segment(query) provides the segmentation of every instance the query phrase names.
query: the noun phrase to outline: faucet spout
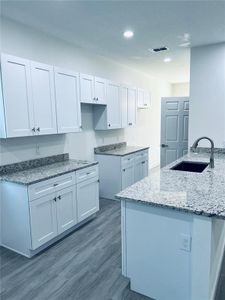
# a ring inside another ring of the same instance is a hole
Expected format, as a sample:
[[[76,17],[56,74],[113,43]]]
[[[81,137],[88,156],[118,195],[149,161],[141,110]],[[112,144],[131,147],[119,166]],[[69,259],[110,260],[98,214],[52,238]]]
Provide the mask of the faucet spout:
[[[211,144],[211,148],[210,163],[210,167],[213,168],[214,168],[214,143],[212,139],[208,137],[206,137],[204,136],[199,138],[193,143],[192,148],[196,149],[198,146],[199,141],[203,140],[204,139],[208,140]]]

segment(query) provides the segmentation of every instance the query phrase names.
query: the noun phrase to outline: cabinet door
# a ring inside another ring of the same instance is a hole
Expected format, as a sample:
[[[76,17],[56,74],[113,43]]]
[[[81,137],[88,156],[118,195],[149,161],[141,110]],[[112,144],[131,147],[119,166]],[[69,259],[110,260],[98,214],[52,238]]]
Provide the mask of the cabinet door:
[[[55,97],[54,86],[54,82],[53,67],[43,64],[35,62],[31,62],[31,68],[32,86],[34,109],[34,114],[36,129],[36,133],[40,135],[57,133],[56,116]]]
[[[151,96],[149,91],[145,90],[144,95],[144,106],[145,108],[149,108],[151,103]]]
[[[99,210],[99,183],[97,178],[93,178],[82,182],[77,184],[77,208],[78,222],[80,222],[93,214]]]
[[[138,89],[137,94],[137,104],[138,108],[142,108],[144,107],[144,103],[145,93],[144,89]]]
[[[28,136],[33,135],[32,129],[34,126],[31,85],[30,62],[24,59],[12,56],[6,55],[2,55],[1,58],[2,85],[3,89],[3,95],[5,115],[6,131],[7,137],[13,137]]]
[[[134,183],[134,166],[133,164],[127,167],[122,169],[122,189],[125,189],[126,188]]]
[[[136,100],[136,89],[132,88],[128,88],[128,126],[134,126],[136,123],[136,111],[137,107]]]
[[[148,160],[145,160],[143,163],[143,178],[148,176],[149,170],[149,165]]]
[[[144,166],[143,166],[145,162],[144,161],[140,161],[136,163],[135,162],[134,177],[134,181],[136,182],[141,180],[142,178],[143,180],[144,174]]]
[[[81,123],[81,115],[79,87],[79,73],[72,72],[58,68],[54,68],[55,80],[56,102],[58,133],[64,133],[75,132],[80,131]]]
[[[94,95],[94,102],[96,102],[96,104],[107,104],[106,97],[106,80],[98,77],[95,77],[94,82],[94,90],[95,88]]]
[[[56,201],[55,194],[53,193],[46,196],[40,198],[31,202],[30,203],[30,217],[31,225],[32,247],[33,250],[39,247],[47,242],[56,236],[57,236],[57,226],[56,205]]]
[[[107,86],[107,119],[108,125],[107,123],[107,128],[112,129],[121,128],[121,112],[120,93],[120,88],[119,84],[111,82],[109,82]]]
[[[81,96],[80,101],[83,103],[93,103],[94,101],[94,77],[90,75],[84,74],[80,74],[80,88]]]
[[[121,112],[122,124],[122,128],[124,128],[128,126],[128,88],[126,87],[121,87]]]
[[[57,199],[56,203],[57,207],[57,212],[58,230],[58,234],[60,234],[73,226],[77,223],[76,198],[76,185],[69,187],[58,192],[56,197]]]

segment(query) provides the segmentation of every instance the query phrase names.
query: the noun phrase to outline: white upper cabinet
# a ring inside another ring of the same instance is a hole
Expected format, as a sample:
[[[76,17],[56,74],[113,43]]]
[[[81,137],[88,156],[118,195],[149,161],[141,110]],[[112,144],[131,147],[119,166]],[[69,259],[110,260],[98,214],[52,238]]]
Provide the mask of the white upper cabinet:
[[[128,123],[128,88],[123,86],[121,88],[121,110],[122,124],[122,128],[123,128],[127,127]]]
[[[39,135],[48,134],[52,134],[57,133],[56,112],[55,102],[54,79],[53,67],[43,64],[35,62],[31,62],[31,68],[32,88],[34,111],[35,127],[36,131]]]
[[[80,74],[80,79],[81,99],[81,103],[98,104],[106,104],[106,86],[107,80],[99,77],[95,77],[91,75],[84,74]]]
[[[124,87],[121,87],[121,101],[122,121],[122,128],[133,126],[136,124],[137,102],[137,92],[135,88],[126,87],[122,86]]]
[[[28,60],[12,56],[6,55],[1,55],[2,88],[2,99],[0,107],[0,113],[2,124],[2,128],[4,123],[4,129],[1,130],[1,137],[5,138],[8,137],[13,137],[28,136],[33,135],[32,129],[34,126],[32,96],[31,75],[30,72],[30,63]]]
[[[132,126],[136,125],[136,121],[137,103],[137,92],[135,88],[128,88],[128,110],[127,115],[128,126]]]
[[[107,104],[106,97],[106,87],[107,81],[105,79],[97,77],[95,77],[94,80],[94,101],[98,104]]]
[[[121,128],[122,125],[121,120],[121,111],[120,92],[120,85],[116,83],[112,82],[109,82],[107,85],[107,127],[110,129],[114,129]]]
[[[79,81],[79,73],[69,71],[58,68],[54,68],[55,78],[56,103],[57,117],[58,133],[76,132],[81,130],[81,109],[80,104]]]
[[[138,89],[137,94],[137,107],[140,108],[149,108],[150,106],[150,95],[149,91],[142,89]]]
[[[83,103],[93,103],[94,99],[94,77],[90,75],[84,74],[81,73],[80,76],[80,94],[81,92],[80,101]]]

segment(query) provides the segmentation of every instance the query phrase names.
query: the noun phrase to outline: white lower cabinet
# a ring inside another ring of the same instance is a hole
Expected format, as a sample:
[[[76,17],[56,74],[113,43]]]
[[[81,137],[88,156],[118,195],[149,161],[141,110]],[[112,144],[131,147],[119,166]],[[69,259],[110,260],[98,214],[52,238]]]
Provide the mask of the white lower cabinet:
[[[134,177],[135,171],[134,166],[132,163],[129,167],[128,165],[127,167],[122,169],[122,189],[124,189],[129,186],[133,184],[134,182]]]
[[[94,178],[82,182],[77,184],[77,208],[78,222],[82,221],[99,210],[99,183],[98,178]]]
[[[123,156],[113,155],[96,154],[95,157],[99,164],[100,171],[99,175],[100,181],[100,196],[107,199],[115,199],[115,195],[124,189],[128,187],[147,176],[148,176],[148,149],[144,149],[137,152]]]
[[[39,247],[47,242],[53,238],[57,236],[57,224],[56,201],[56,197],[54,192],[50,194],[40,198],[34,201],[30,202],[30,219],[32,246],[33,250]]]
[[[72,186],[58,192],[56,196],[57,216],[58,230],[58,234],[62,233],[66,230],[77,224],[77,211],[76,186]]]
[[[99,185],[98,164],[93,166],[84,168],[75,172],[71,172],[46,180],[26,186],[9,182],[2,182],[1,206],[3,219],[1,220],[2,242],[2,246],[12,250],[27,257],[31,257],[65,235],[69,229],[72,230],[85,223],[85,219],[95,214],[99,209]]]

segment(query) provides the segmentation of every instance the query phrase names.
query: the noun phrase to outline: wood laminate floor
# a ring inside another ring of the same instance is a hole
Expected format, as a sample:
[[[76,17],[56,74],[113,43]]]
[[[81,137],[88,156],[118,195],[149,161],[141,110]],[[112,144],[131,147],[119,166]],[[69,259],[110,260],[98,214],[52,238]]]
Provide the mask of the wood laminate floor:
[[[0,300],[61,300],[65,299],[84,300],[115,300],[119,299],[128,300],[147,300],[148,298],[133,292],[128,289],[128,280],[121,276],[121,244],[120,221],[120,203],[115,201],[105,200],[101,199],[101,210],[96,218],[81,228],[38,255],[30,259],[24,257],[1,247],[0,268],[1,283]],[[216,300],[225,300],[225,261],[224,263],[218,288]]]

